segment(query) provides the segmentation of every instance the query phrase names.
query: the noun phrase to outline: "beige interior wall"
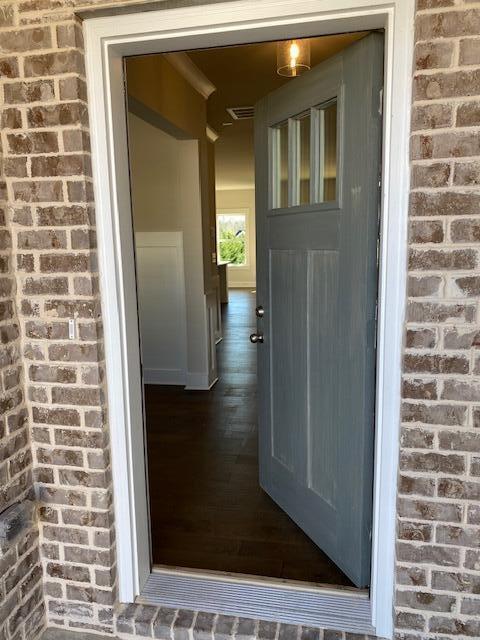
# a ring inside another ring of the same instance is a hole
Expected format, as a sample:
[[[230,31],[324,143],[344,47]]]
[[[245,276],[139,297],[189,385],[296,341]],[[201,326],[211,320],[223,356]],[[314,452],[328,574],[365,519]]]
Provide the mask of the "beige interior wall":
[[[215,174],[211,169],[212,165],[211,158],[214,150],[206,135],[207,117],[207,104],[205,98],[193,88],[183,76],[161,55],[154,56],[142,56],[127,59],[127,82],[129,95],[173,125],[181,137],[198,140],[201,189],[202,223],[202,240],[204,287],[205,293],[211,292],[215,287],[216,267],[214,263],[214,255],[216,245],[215,230],[211,223],[214,213],[214,200],[211,195],[214,190]],[[168,163],[168,157],[161,162]]]
[[[178,193],[180,184],[179,167],[179,141],[151,124],[129,112],[128,119],[132,201],[132,208],[135,231],[172,231],[181,230]]]
[[[181,231],[183,235],[187,328],[187,375],[196,379],[202,375],[208,375],[208,348],[205,307],[202,237],[202,206],[199,159],[199,144],[197,140],[178,140],[133,114],[129,112],[129,139],[132,205],[135,232],[142,231]]]
[[[208,174],[206,177],[208,188],[208,209],[209,213],[208,220],[209,248],[211,253],[208,258],[209,266],[213,285],[218,279],[217,261],[216,250],[216,175],[215,171],[216,151],[216,143],[207,139],[206,147],[207,163],[207,170]]]
[[[248,246],[247,265],[244,267],[228,266],[229,287],[254,287],[256,283],[256,263],[255,208],[255,189],[243,189],[241,190],[218,190],[216,193],[216,204],[217,212],[224,210],[233,210],[237,208],[241,210],[248,209],[247,232]]]
[[[187,136],[198,138],[205,138],[207,121],[206,110],[206,101],[168,61],[160,55],[153,56],[143,56],[128,58],[126,63],[127,73],[128,93],[146,106],[160,114],[175,126],[184,131]]]

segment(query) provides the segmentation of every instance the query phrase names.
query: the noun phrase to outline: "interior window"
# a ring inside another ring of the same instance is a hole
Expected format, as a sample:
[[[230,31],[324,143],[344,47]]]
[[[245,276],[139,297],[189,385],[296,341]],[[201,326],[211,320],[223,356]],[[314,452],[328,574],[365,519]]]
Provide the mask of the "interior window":
[[[217,249],[220,262],[228,262],[234,266],[242,266],[246,265],[247,247],[246,248],[247,239],[246,228],[247,222],[247,218],[246,214],[238,213],[219,213],[216,218],[217,222]]]

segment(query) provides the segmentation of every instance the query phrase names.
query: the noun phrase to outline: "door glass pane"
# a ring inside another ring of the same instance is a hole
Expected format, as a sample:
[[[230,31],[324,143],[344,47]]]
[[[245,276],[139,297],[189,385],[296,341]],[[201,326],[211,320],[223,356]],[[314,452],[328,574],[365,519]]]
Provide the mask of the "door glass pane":
[[[288,121],[287,121],[276,126],[273,131],[274,148],[273,151],[273,201],[272,203],[274,208],[288,207]]]
[[[336,199],[337,185],[337,102],[333,101],[320,110],[320,160],[319,167],[320,171],[319,182],[319,201],[322,202],[334,201]]]
[[[299,179],[298,204],[306,204],[310,203],[310,137],[311,123],[310,112],[300,117],[298,121],[299,151]]]
[[[272,192],[271,207],[276,208],[285,208],[290,206],[307,205],[313,202],[331,202],[337,200],[337,166],[338,162],[337,139],[337,100],[330,100],[322,105],[306,112],[293,116],[290,120],[275,125],[272,129]],[[291,126],[291,145],[289,141],[289,121]]]

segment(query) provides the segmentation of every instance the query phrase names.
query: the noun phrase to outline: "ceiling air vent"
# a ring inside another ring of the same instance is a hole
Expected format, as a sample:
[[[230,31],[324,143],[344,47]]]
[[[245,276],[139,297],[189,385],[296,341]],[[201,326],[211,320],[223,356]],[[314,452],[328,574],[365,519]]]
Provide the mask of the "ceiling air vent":
[[[254,117],[254,106],[245,106],[243,107],[231,107],[226,109],[230,116],[235,120],[241,120],[250,119]]]

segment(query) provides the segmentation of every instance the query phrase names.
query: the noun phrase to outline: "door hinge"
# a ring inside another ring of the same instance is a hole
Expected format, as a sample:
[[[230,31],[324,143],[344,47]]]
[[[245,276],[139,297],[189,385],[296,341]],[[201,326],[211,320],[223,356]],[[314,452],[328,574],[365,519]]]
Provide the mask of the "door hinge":
[[[378,112],[380,116],[383,116],[383,105],[384,95],[384,91],[383,87],[382,87],[379,92],[379,103]]]

